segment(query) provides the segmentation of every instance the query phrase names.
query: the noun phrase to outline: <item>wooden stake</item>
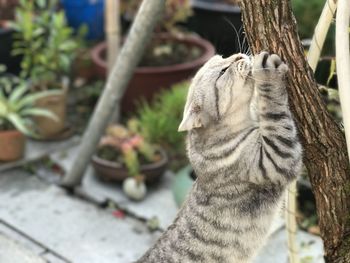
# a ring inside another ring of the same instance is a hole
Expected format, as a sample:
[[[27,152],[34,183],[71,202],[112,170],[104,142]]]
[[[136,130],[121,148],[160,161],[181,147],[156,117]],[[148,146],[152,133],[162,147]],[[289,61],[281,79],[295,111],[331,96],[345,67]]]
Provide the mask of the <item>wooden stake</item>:
[[[107,50],[108,58],[108,75],[111,71],[113,66],[119,50],[120,40],[120,25],[119,16],[120,18],[119,5],[120,5],[119,0],[106,0],[105,5],[105,31],[107,42],[108,52]]]
[[[349,40],[349,23],[350,13],[349,0],[338,0],[338,9],[336,19],[336,56],[337,70],[338,84],[339,96],[342,110],[343,120],[347,145],[349,162],[350,160],[350,63]]]
[[[114,64],[118,54],[120,46],[120,18],[119,20],[120,14],[120,0],[106,0],[105,5],[105,30],[107,45],[107,77],[111,72]],[[119,122],[120,116],[120,107],[116,107],[116,108],[110,118],[110,123],[115,123]]]

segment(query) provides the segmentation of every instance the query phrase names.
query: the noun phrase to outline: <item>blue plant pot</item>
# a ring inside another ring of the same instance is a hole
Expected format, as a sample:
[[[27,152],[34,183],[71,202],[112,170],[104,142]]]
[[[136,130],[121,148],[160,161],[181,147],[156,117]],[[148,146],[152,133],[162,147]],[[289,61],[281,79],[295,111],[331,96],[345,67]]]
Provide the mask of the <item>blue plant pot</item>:
[[[69,25],[76,30],[82,25],[87,25],[88,29],[88,33],[86,38],[90,40],[103,39],[104,37],[104,0],[61,0],[61,3],[64,9]]]
[[[172,186],[172,190],[175,201],[179,208],[182,205],[191,189],[194,182],[194,179],[191,177],[192,167],[189,165],[179,171],[175,176]]]

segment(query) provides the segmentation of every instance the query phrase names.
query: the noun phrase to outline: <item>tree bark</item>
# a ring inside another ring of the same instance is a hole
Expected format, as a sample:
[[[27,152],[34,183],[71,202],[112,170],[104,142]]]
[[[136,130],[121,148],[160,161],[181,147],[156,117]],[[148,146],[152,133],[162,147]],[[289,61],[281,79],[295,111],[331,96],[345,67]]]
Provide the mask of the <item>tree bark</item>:
[[[339,126],[328,113],[318,91],[316,83],[311,69],[307,63],[297,32],[297,27],[290,5],[290,1],[262,0],[240,0],[245,31],[253,53],[255,54],[263,50],[279,54],[287,63],[290,69],[287,79],[287,83],[290,103],[304,148],[304,161],[309,175],[316,201],[320,228],[325,247],[325,256],[326,262],[345,263],[350,263],[350,168],[347,155],[345,137]]]

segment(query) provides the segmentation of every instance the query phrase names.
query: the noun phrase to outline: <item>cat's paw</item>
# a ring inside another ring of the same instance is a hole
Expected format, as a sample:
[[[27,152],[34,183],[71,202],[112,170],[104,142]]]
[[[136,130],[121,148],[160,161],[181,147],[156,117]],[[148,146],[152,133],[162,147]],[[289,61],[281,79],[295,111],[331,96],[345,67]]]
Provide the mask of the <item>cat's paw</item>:
[[[252,72],[253,77],[255,81],[260,82],[275,81],[282,80],[288,70],[288,67],[282,60],[278,55],[274,54],[271,55],[267,52],[263,51],[258,55],[254,57],[253,67]]]

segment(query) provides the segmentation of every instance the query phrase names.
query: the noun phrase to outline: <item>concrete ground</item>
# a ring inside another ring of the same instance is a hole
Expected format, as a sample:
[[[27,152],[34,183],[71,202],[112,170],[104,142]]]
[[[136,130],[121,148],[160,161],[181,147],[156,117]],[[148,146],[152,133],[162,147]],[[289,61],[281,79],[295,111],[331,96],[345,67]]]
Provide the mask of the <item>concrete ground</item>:
[[[76,195],[69,194],[63,189],[52,183],[57,181],[57,174],[54,174],[43,165],[36,166],[34,176],[17,165],[23,165],[24,161],[17,164],[8,165],[4,169],[0,164],[0,263],[39,263],[44,262],[61,263],[65,262],[84,263],[127,263],[137,259],[154,243],[161,233],[161,230],[150,231],[146,222],[153,218],[158,218],[160,229],[165,229],[172,221],[177,213],[177,209],[170,189],[173,177],[172,172],[167,172],[159,184],[151,188],[145,200],[138,203],[130,201],[122,193],[119,185],[107,184],[96,179],[92,170],[89,168],[82,185]],[[275,222],[274,230],[271,235],[268,242],[258,256],[254,263],[287,263],[286,231],[282,220]],[[35,141],[30,147],[36,148],[35,152],[41,152],[33,160],[48,155],[65,169],[69,168],[77,152],[75,137],[74,143],[61,142],[65,145],[38,146]],[[322,263],[322,242],[320,238],[301,231],[297,233],[302,263]],[[108,200],[111,205],[105,206]]]

